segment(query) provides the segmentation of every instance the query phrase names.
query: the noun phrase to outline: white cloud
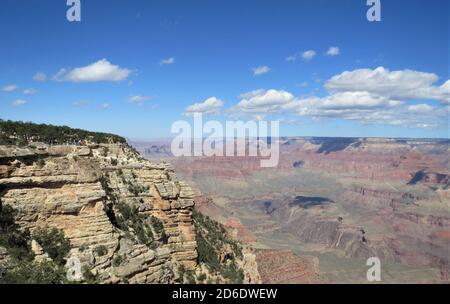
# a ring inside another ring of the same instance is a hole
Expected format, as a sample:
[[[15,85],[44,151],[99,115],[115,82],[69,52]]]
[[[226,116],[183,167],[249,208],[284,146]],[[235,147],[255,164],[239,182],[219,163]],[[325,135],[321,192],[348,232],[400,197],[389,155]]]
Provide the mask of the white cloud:
[[[77,100],[79,101],[75,101],[71,104],[75,107],[81,107],[87,104],[87,102],[82,100]]]
[[[260,66],[252,69],[253,71],[254,76],[257,76],[262,75],[268,73],[271,69],[267,66]]]
[[[438,76],[432,73],[428,73],[410,70],[390,71],[383,67],[379,67],[374,70],[368,69],[360,69],[352,71],[346,71],[338,75],[333,76],[330,80],[327,81],[325,87],[332,92],[355,91],[365,91],[389,98],[402,100],[411,99],[435,99],[444,102],[450,102],[450,82],[448,81],[440,87],[432,86],[439,80]]]
[[[22,99],[18,99],[12,102],[12,106],[16,107],[19,106],[24,105],[28,102],[27,101]]]
[[[137,95],[133,95],[135,96],[130,96],[129,99],[130,102],[139,105],[141,105],[146,101],[151,99],[151,97],[147,96]]]
[[[417,128],[421,128],[425,129],[430,128],[435,128],[439,126],[438,124],[432,123],[428,124],[424,123],[418,123],[415,125]]]
[[[171,58],[164,59],[160,61],[160,65],[168,65],[176,63],[175,62],[175,58],[173,57],[169,57]]]
[[[308,50],[302,53],[302,59],[307,61],[311,60],[315,57],[316,53],[314,50]]]
[[[229,115],[236,117],[245,116],[256,118],[264,115],[285,114],[296,114],[300,116],[306,116],[316,119],[340,119],[356,121],[363,124],[387,125],[420,128],[432,128],[448,126],[448,116],[450,105],[439,105],[433,106],[427,103],[410,103],[413,99],[436,100],[445,103],[449,100],[450,88],[450,79],[440,86],[434,85],[438,78],[435,74],[408,70],[391,72],[381,67],[374,70],[367,69],[348,71],[334,76],[326,82],[325,88],[329,89],[329,94],[324,96],[296,97],[290,92],[279,90],[257,90],[244,93],[239,96],[240,101],[228,111]]]
[[[234,107],[233,111],[239,111],[249,113],[274,113],[280,111],[282,106],[294,100],[294,96],[290,93],[285,91],[276,90],[272,89],[273,90],[257,90],[245,93],[240,95],[241,101]]]
[[[265,115],[260,114],[256,114],[252,116],[252,119],[256,121],[263,121],[265,119]]]
[[[45,73],[41,72],[35,72],[37,73],[33,76],[33,80],[37,81],[42,82],[46,81],[47,77],[47,75]]]
[[[109,109],[110,108],[110,104],[108,103],[104,103],[100,105],[100,108],[103,110]]]
[[[326,53],[325,55],[330,56],[336,56],[340,54],[340,49],[337,47],[330,47]]]
[[[399,126],[420,127],[429,127],[444,126],[447,122],[448,112],[445,108],[441,107],[436,108],[428,104],[423,104],[407,105],[408,101],[403,99],[395,99],[388,95],[383,95],[367,91],[345,91],[331,92],[329,95],[322,97],[313,96],[305,98],[299,98],[290,93],[285,91],[269,90],[258,90],[245,93],[240,96],[241,100],[237,105],[232,108],[230,112],[234,115],[253,114],[277,114],[295,113],[301,116],[308,116],[317,119],[325,118],[351,120],[366,124],[379,124]],[[392,87],[393,92],[399,88]]]
[[[37,91],[33,88],[27,88],[29,89],[25,89],[23,92],[23,94],[28,95],[32,95],[36,94]]]
[[[345,114],[357,111],[372,111],[398,107],[404,103],[401,101],[390,100],[380,96],[371,94],[367,92],[343,92],[341,93],[332,94],[322,98],[314,96],[306,98],[295,98],[281,107],[281,110],[293,111],[302,115],[319,116],[328,116],[328,114],[333,114],[330,116],[339,116],[339,114]]]
[[[209,98],[204,101],[205,102],[198,103],[188,106],[183,114],[186,116],[191,116],[196,113],[201,113],[204,115],[214,115],[219,114],[222,107],[224,103],[223,101],[215,97],[209,97]]]
[[[418,112],[416,113],[424,112],[428,112],[434,110],[434,107],[431,106],[427,104],[415,104],[417,105],[412,105],[408,107],[408,111],[413,112]]]
[[[61,69],[53,78],[58,81],[83,82],[112,81],[120,81],[124,80],[128,78],[132,71],[128,69],[124,68],[120,68],[119,66],[111,64],[107,59],[103,59],[84,67],[79,67],[68,71],[65,69]]]
[[[357,121],[363,124],[387,125],[411,127],[437,126],[441,126],[446,124],[447,115],[445,110],[422,112],[417,112],[411,113],[408,108],[404,106],[366,107],[334,107],[330,108],[324,105],[324,100],[316,98],[297,100],[292,109],[299,115],[312,117],[317,119],[322,118],[340,119]]]
[[[307,61],[312,60],[316,55],[316,51],[312,50],[308,50],[301,53],[297,53],[289,56],[285,59],[288,61],[292,61],[292,62],[297,60],[300,59]]]
[[[402,102],[388,99],[384,97],[373,94],[366,92],[342,92],[333,94],[321,100],[319,107],[329,109],[365,109],[387,107],[394,107],[402,104]]]
[[[296,61],[298,58],[297,54],[289,56],[286,58],[286,61]]]
[[[304,81],[306,82],[302,82],[296,85],[298,87],[302,87],[303,88],[308,86],[309,85],[308,82]]]
[[[7,85],[1,88],[2,91],[7,92],[11,92],[15,91],[18,87],[17,85],[11,84],[12,85]]]

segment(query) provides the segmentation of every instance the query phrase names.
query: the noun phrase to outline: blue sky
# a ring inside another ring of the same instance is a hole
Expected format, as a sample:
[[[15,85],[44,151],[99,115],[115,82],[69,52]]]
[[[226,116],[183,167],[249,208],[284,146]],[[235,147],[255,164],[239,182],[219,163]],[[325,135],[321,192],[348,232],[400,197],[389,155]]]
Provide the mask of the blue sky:
[[[86,129],[111,132],[137,139],[169,137],[172,123],[178,120],[191,120],[189,114],[197,111],[209,114],[208,118],[223,121],[227,119],[280,119],[282,135],[332,136],[441,137],[449,137],[448,110],[450,102],[449,61],[449,2],[444,0],[419,1],[382,0],[382,22],[368,22],[366,0],[333,0],[295,1],[241,0],[213,1],[81,0],[81,22],[68,22],[66,18],[66,0],[2,0],[0,13],[0,118],[67,125]]]

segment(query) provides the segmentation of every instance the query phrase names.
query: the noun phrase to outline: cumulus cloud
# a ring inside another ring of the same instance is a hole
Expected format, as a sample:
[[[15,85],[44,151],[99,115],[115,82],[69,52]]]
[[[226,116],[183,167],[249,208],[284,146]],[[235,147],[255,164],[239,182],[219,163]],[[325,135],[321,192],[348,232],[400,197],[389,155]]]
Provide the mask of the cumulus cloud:
[[[25,105],[27,102],[27,101],[22,99],[18,99],[12,102],[12,106],[16,107],[19,106]]]
[[[417,105],[412,105],[408,107],[408,111],[413,112],[419,113],[422,112],[428,112],[433,110],[435,108],[427,104],[415,104]]]
[[[392,125],[395,126],[405,126],[422,128],[434,126],[445,125],[447,117],[446,111],[442,109],[434,111],[420,112],[413,112],[409,111],[409,107],[404,106],[368,107],[359,107],[352,108],[343,107],[339,108],[335,107],[330,108],[325,105],[325,101],[319,98],[311,98],[298,100],[290,106],[299,116],[307,116],[315,118],[319,118],[340,119],[357,121],[363,124]]]
[[[325,55],[330,56],[336,56],[340,54],[340,49],[337,47],[330,47],[327,51]]]
[[[314,50],[308,50],[302,53],[302,59],[307,61],[311,60],[315,57],[316,53]]]
[[[164,59],[160,61],[160,65],[168,65],[176,63],[175,62],[175,58],[173,57],[169,57],[171,58]]]
[[[348,71],[332,77],[326,84],[329,94],[322,97],[314,96],[303,98],[294,96],[291,92],[276,90],[257,90],[241,94],[239,103],[230,109],[229,113],[235,116],[245,115],[294,114],[320,119],[324,118],[352,120],[365,124],[379,124],[399,126],[408,126],[418,128],[429,128],[448,125],[448,106],[441,105],[433,106],[427,103],[411,104],[414,99],[436,100],[446,104],[449,92],[450,81],[446,81],[443,85],[439,86],[434,85],[438,78],[435,74],[408,70],[391,72],[381,67],[374,70],[366,69],[362,70]]]
[[[14,84],[11,84],[9,85],[4,86],[0,89],[4,92],[11,92],[15,91],[18,87],[18,86]]]
[[[281,90],[264,90],[260,89],[242,94],[239,96],[241,100],[234,108],[233,111],[241,111],[247,113],[274,113],[279,111],[283,108],[281,107],[294,100],[294,95],[288,92]]]
[[[106,59],[102,59],[87,66],[75,68],[71,70],[61,69],[53,78],[58,81],[81,82],[115,81],[115,82],[124,80],[128,78],[132,71],[125,68],[121,68],[117,65],[113,65]]]
[[[409,70],[390,71],[381,66],[373,70],[369,69],[360,69],[352,71],[346,71],[338,75],[336,75],[326,82],[325,86],[330,92],[357,91],[364,91],[390,98],[402,100],[413,99],[435,99],[444,102],[450,102],[450,82],[448,81],[440,87],[432,85],[437,82],[439,78],[436,74]]]
[[[312,50],[309,50],[302,52],[291,55],[286,58],[287,61],[291,61],[292,62],[297,60],[300,59],[307,61],[312,60],[316,55],[316,51]]]
[[[333,109],[365,109],[385,107],[394,107],[399,105],[404,102],[389,99],[385,97],[373,94],[366,92],[341,92],[339,93],[333,94],[325,98],[321,99],[321,104],[318,106],[322,108]]]
[[[139,105],[141,105],[146,101],[151,99],[152,98],[148,96],[136,95],[132,95],[134,96],[130,96],[129,99],[130,102]]]
[[[286,58],[286,61],[296,61],[298,59],[298,55],[296,53],[295,55],[291,55]]]
[[[252,69],[253,71],[254,76],[257,76],[265,74],[269,72],[270,70],[271,69],[267,66],[260,66]]]
[[[28,95],[32,95],[36,94],[37,91],[33,88],[27,88],[29,89],[25,89],[23,92],[23,94]]]
[[[188,106],[183,114],[186,116],[191,116],[196,113],[200,113],[204,115],[214,115],[219,114],[222,107],[224,103],[223,101],[215,97],[209,97],[209,98],[204,101],[205,102],[198,103]]]
[[[42,82],[46,81],[47,77],[47,75],[45,73],[41,72],[38,71],[33,77],[33,80],[37,81]]]

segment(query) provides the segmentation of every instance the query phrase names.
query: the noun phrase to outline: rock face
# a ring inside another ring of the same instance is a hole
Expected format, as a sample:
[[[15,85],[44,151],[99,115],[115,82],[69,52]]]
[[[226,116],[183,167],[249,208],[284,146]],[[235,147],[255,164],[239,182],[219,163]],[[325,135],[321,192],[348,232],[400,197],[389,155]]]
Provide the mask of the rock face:
[[[318,269],[316,268],[317,260],[310,256],[309,262],[306,258],[296,256],[292,251],[286,250],[258,250],[256,257],[256,261],[258,265],[258,269],[263,283],[270,284],[312,284],[325,283],[318,274]]]
[[[143,159],[126,144],[107,144],[87,146],[49,146],[42,144],[35,148],[24,148],[0,146],[0,195],[2,203],[8,204],[18,211],[16,222],[23,228],[29,228],[32,232],[35,228],[46,226],[62,229],[71,242],[70,260],[80,278],[81,269],[87,268],[103,282],[108,283],[122,282],[139,283],[166,283],[176,281],[176,268],[182,265],[189,270],[194,270],[197,266],[197,257],[195,231],[192,223],[193,193],[188,185],[178,180],[167,164],[155,164]],[[137,211],[139,217],[155,217],[162,225],[157,232],[152,227],[153,241],[151,245],[140,243],[136,237],[138,232],[132,227],[126,232],[117,225],[116,220],[117,203],[124,204]]]

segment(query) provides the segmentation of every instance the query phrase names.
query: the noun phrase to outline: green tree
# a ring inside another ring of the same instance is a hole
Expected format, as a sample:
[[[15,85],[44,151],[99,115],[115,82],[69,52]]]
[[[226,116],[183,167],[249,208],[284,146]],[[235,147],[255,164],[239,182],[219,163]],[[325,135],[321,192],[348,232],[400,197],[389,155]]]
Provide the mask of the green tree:
[[[46,253],[59,265],[65,265],[65,258],[69,252],[71,247],[70,242],[65,236],[63,231],[56,228],[50,228],[52,229],[44,228],[37,228],[33,233],[32,238],[36,240],[41,246]]]

